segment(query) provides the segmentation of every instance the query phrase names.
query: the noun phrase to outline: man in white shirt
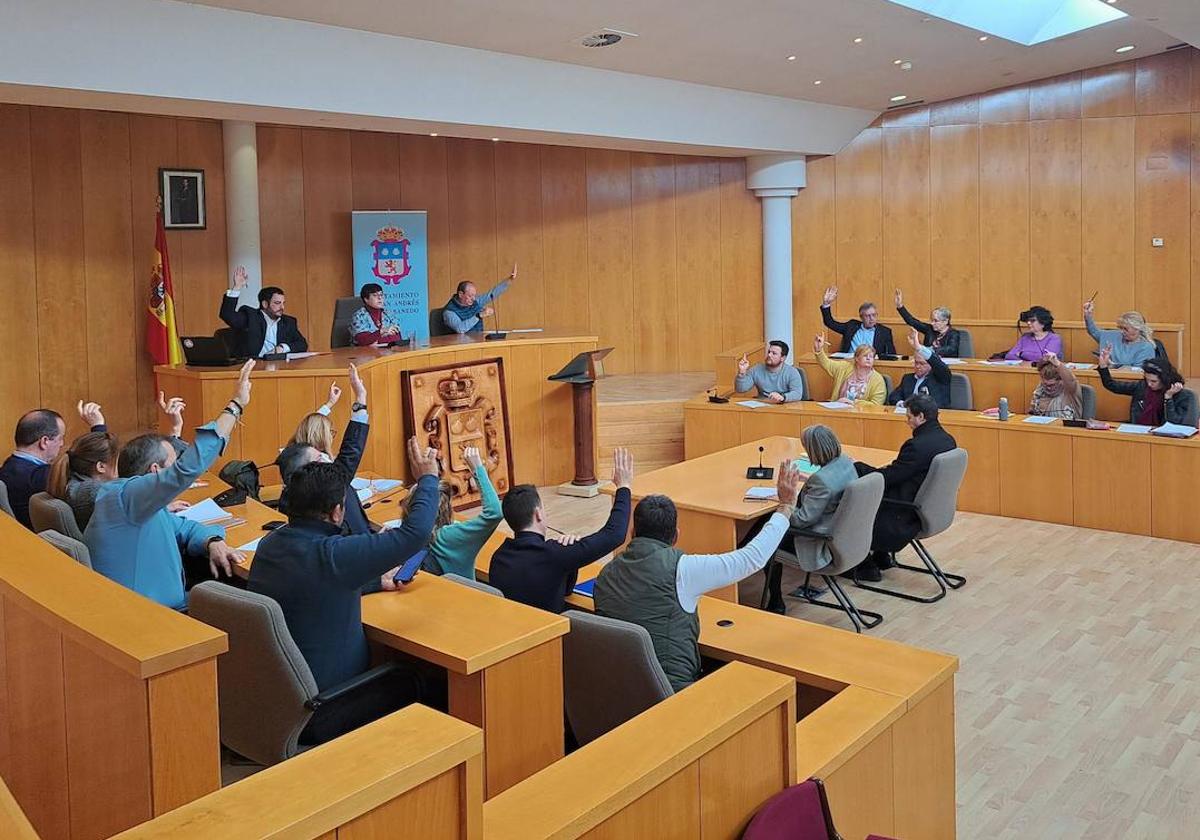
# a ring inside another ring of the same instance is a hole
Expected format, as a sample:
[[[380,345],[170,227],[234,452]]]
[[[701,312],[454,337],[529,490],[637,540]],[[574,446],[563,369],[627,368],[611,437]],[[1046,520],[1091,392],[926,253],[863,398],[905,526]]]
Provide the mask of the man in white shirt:
[[[803,478],[790,459],[780,464],[777,471],[777,494],[780,504],[757,535],[744,548],[718,555],[691,555],[674,546],[678,538],[677,513],[674,503],[664,495],[650,495],[636,505],[633,518],[633,538],[626,548],[601,570],[594,588],[595,613],[641,625],[650,634],[657,657],[674,691],[679,691],[700,677],[698,600],[706,592],[735,583],[763,568],[786,534]]]
[[[243,266],[237,266],[231,287],[222,298],[219,316],[236,333],[236,346],[230,349],[235,356],[257,358],[276,353],[305,352],[308,347],[305,337],[300,333],[296,319],[284,314],[285,296],[281,288],[273,286],[263,287],[258,294],[258,309],[248,306],[238,307],[240,296],[247,284],[247,272]]]

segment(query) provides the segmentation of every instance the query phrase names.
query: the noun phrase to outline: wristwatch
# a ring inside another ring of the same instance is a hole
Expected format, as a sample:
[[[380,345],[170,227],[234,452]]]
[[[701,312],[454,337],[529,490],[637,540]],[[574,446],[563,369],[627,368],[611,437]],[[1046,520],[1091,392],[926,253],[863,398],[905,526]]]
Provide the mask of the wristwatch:
[[[351,407],[352,412],[356,412],[368,409],[367,408],[367,404],[363,402],[354,402]]]

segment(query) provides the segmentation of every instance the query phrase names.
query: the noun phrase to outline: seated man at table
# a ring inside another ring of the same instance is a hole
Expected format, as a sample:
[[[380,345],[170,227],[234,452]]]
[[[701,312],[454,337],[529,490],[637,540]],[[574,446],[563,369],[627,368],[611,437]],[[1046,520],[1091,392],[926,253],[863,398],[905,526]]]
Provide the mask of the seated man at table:
[[[458,284],[456,292],[444,306],[442,315],[445,326],[456,333],[483,332],[483,319],[494,314],[494,309],[488,303],[506,291],[511,283],[517,277],[515,264],[509,277],[485,293],[479,294],[476,284],[470,281],[463,281]]]
[[[340,465],[351,478],[356,475],[368,440],[369,428],[369,416],[367,410],[367,391],[355,365],[351,363],[349,367],[349,380],[354,396],[351,416],[336,457],[332,462]],[[287,445],[276,458],[284,486],[279,499],[279,511],[287,515],[289,506],[288,486],[293,475],[306,464],[316,461],[330,462],[328,456],[310,444],[295,442]],[[348,484],[346,488],[343,510],[343,530],[350,534],[367,534],[373,531],[356,490]],[[336,402],[336,398],[331,396],[331,401]]]
[[[46,490],[50,471],[50,465],[60,454],[65,442],[66,423],[59,413],[50,409],[40,408],[29,411],[19,418],[14,435],[15,450],[0,466],[0,479],[5,485],[14,517],[27,528],[33,528],[29,516],[29,501],[32,496]],[[106,432],[107,428],[99,404],[80,401],[78,407],[80,416],[93,432]]]
[[[700,677],[698,600],[704,593],[733,584],[763,568],[786,534],[803,476],[790,460],[781,463],[777,472],[778,507],[755,537],[744,547],[722,554],[686,554],[675,545],[678,539],[677,510],[670,497],[652,494],[639,501],[633,516],[633,538],[627,547],[600,571],[593,591],[596,614],[639,624],[649,632],[656,656],[675,692],[684,689]]]
[[[890,328],[878,323],[878,314],[874,303],[865,302],[859,306],[859,319],[852,319],[841,323],[832,317],[831,307],[838,294],[837,286],[833,286],[825,290],[821,307],[822,320],[826,327],[841,335],[840,353],[852,353],[860,346],[871,346],[877,355],[895,355],[896,352]]]
[[[490,584],[500,589],[507,598],[553,612],[561,612],[566,608],[565,599],[575,586],[579,569],[602,558],[619,547],[624,542],[629,526],[633,469],[632,458],[627,449],[619,448],[614,451],[613,482],[617,487],[608,521],[599,531],[577,540],[564,536],[557,541],[546,539],[546,516],[536,487],[529,484],[514,486],[504,498],[502,508],[504,519],[515,534],[494,551],[488,574]]]
[[[887,504],[888,500],[911,502],[915,499],[936,455],[954,450],[957,446],[955,439],[942,428],[938,420],[938,406],[930,396],[916,394],[906,404],[908,424],[912,430],[912,437],[904,443],[891,464],[878,468],[859,462],[854,465],[859,477],[873,472],[880,472],[884,479],[884,500],[881,504],[874,523],[872,541],[872,554],[849,575],[868,581],[880,581],[882,569],[895,565],[894,553],[905,547],[920,531],[920,522],[916,513],[909,508]]]
[[[351,477],[339,464],[312,462],[297,470],[290,483],[288,523],[261,538],[251,569],[247,588],[278,601],[292,636],[321,691],[340,685],[370,669],[370,653],[362,624],[361,601],[364,594],[398,589],[393,577],[399,566],[425,544],[432,528],[438,499],[438,466],[435,450],[420,447],[415,437],[408,441],[409,463],[417,479],[408,516],[401,527],[368,535],[345,535],[342,530],[346,490]],[[410,666],[401,667],[330,703],[318,707],[299,739],[302,744],[323,743],[421,698],[425,690],[421,674]]]
[[[235,331],[236,345],[231,351],[238,356],[255,358],[276,353],[307,352],[308,345],[294,317],[284,314],[285,296],[281,287],[265,286],[258,292],[258,307],[238,306],[240,295],[247,284],[248,276],[244,266],[237,266],[231,287],[222,298],[219,314],[220,319]]]
[[[364,305],[353,313],[349,329],[353,343],[358,346],[364,346],[377,344],[390,345],[402,342],[402,337],[399,321],[384,309],[384,293],[381,285],[374,283],[367,283],[360,289],[360,298]]]
[[[237,421],[250,401],[250,373],[255,363],[252,359],[242,367],[233,395],[215,420],[196,429],[194,440],[179,457],[166,436],[158,434],[141,435],[126,443],[118,458],[118,478],[105,482],[97,491],[93,513],[83,534],[95,571],[169,608],[182,609],[186,606],[183,563],[183,550],[192,556],[207,556],[210,575],[232,575],[231,564],[242,558],[224,542],[224,528],[197,523],[169,512],[166,507],[198,478],[220,456]]]
[[[805,395],[800,373],[786,361],[789,351],[788,344],[779,340],[772,340],[767,345],[763,362],[751,367],[745,354],[737,363],[738,372],[734,384],[737,392],[747,392],[754,386],[759,397],[773,403],[781,403],[802,400]]]
[[[917,394],[925,394],[931,397],[940,408],[949,408],[951,401],[951,371],[942,359],[929,347],[923,347],[916,329],[910,329],[908,340],[913,350],[913,372],[904,375],[899,383],[887,397],[887,404],[892,405],[907,401]]]

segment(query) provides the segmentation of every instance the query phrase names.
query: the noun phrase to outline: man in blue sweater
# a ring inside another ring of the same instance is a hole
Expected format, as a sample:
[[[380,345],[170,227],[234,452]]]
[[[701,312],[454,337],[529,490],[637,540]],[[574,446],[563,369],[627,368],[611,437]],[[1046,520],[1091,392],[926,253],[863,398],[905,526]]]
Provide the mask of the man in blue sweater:
[[[579,569],[611,553],[624,543],[629,526],[633,469],[632,457],[626,449],[619,448],[614,451],[613,482],[617,487],[608,521],[599,531],[582,538],[565,537],[558,541],[546,539],[546,517],[536,488],[532,485],[519,485],[511,489],[503,501],[502,508],[505,520],[514,533],[493,554],[489,570],[489,583],[502,590],[506,598],[554,612],[561,612],[566,608],[565,598],[575,586]]]
[[[392,578],[400,565],[425,545],[432,530],[438,502],[438,466],[435,450],[419,447],[415,437],[408,442],[409,462],[417,482],[403,526],[374,534],[343,535],[346,489],[352,477],[339,463],[308,462],[293,474],[288,484],[288,524],[264,536],[257,549],[248,582],[248,589],[278,601],[291,635],[310,668],[319,690],[329,689],[368,671],[371,662],[361,616],[362,595],[399,588]],[[322,743],[421,698],[423,687],[421,676],[411,668],[399,668],[382,679],[374,680],[334,702],[320,706],[301,735],[301,744]]]

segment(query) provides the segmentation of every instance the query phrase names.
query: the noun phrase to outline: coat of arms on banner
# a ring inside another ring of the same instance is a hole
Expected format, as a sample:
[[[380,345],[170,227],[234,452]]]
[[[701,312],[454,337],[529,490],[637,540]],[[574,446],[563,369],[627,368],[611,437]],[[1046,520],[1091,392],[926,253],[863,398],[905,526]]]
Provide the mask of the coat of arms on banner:
[[[378,230],[375,239],[372,243],[374,263],[372,269],[374,275],[387,285],[398,284],[410,271],[409,253],[410,241],[401,229],[393,225],[388,225]]]

